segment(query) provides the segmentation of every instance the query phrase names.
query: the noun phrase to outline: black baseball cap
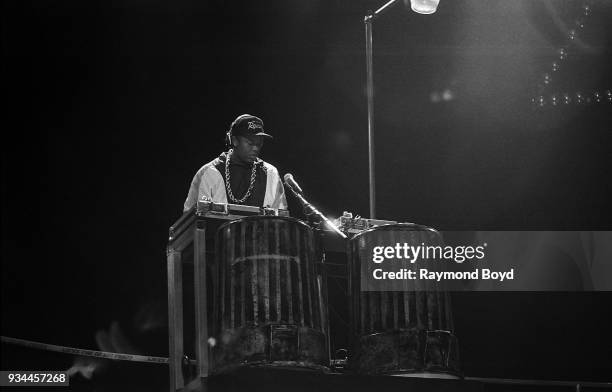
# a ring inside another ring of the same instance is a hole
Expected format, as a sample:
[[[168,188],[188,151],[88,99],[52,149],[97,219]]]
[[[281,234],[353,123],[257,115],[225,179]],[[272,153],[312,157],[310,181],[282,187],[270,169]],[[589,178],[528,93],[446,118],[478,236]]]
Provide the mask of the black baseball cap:
[[[233,122],[230,127],[230,131],[233,136],[262,136],[272,138],[272,136],[265,132],[263,122],[260,118],[249,114],[242,114],[236,118]]]

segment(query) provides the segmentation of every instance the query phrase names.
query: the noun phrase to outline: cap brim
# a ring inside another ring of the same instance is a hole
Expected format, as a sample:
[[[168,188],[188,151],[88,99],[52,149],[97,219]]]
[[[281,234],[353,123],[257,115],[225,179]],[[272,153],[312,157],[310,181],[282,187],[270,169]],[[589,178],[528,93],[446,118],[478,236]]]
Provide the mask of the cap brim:
[[[271,135],[264,132],[259,132],[252,135],[258,136],[261,136],[270,138],[274,138]]]

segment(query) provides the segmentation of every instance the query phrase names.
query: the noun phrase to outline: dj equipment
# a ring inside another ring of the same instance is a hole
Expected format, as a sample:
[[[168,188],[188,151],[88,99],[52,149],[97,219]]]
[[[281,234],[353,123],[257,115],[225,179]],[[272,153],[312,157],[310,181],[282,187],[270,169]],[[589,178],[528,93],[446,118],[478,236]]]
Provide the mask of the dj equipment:
[[[313,228],[293,218],[272,216],[253,216],[225,223],[216,232],[216,256],[213,265],[213,329],[211,334],[215,340],[213,348],[213,372],[217,373],[248,365],[325,369],[329,364],[326,286],[322,275],[320,250]]]
[[[352,213],[344,211],[342,216],[333,221],[334,223],[341,231],[352,234],[357,234],[365,230],[375,227],[384,225],[395,224],[398,222],[394,221],[382,220],[375,219],[371,219],[363,218],[359,216],[354,217]]]
[[[364,219],[346,213],[336,221],[343,235],[323,224],[320,230],[288,216],[289,211],[219,203],[201,200],[171,227],[168,250],[169,360],[172,390],[180,389],[191,376],[198,377],[224,373],[240,367],[288,368],[328,371],[330,362],[330,334],[327,291],[328,272],[335,263],[326,261],[338,256],[346,262],[337,265],[340,277],[349,281],[348,299],[336,298],[336,305],[348,302],[350,339],[347,371],[360,374],[425,375],[434,373],[450,376],[459,376],[457,342],[454,335],[448,294],[442,291],[362,291],[360,275],[362,263],[371,263],[371,247],[388,243],[437,244],[442,240],[435,230],[412,224],[398,224],[392,221]],[[191,330],[183,326],[183,298],[192,295],[195,324],[195,368],[186,371],[184,335]],[[193,269],[193,292],[183,289],[183,281]]]
[[[289,217],[289,210],[277,209],[263,207],[259,207],[244,205],[217,203],[203,200],[197,202],[196,209],[196,215],[203,217],[225,216],[226,218],[239,219],[248,216],[258,215],[271,216],[280,216]]]
[[[448,293],[435,286],[427,286],[431,291],[416,290],[405,282],[406,289],[399,291],[367,291],[367,287],[362,287],[362,266],[372,263],[372,248],[382,244],[405,243],[415,245],[440,245],[442,241],[439,233],[433,229],[413,224],[393,224],[373,228],[362,232],[352,237],[349,242],[349,309],[351,316],[351,324],[349,369],[360,374],[419,375],[424,376],[435,373],[441,376],[460,377],[457,340],[453,334],[453,324]]]

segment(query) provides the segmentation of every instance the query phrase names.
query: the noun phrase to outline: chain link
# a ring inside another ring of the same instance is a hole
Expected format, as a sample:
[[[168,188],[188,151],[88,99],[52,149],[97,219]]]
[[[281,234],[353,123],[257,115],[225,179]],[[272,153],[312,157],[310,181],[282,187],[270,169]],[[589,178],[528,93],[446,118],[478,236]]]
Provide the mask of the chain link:
[[[225,165],[225,174],[226,186],[227,194],[230,200],[235,203],[242,203],[246,201],[251,194],[254,187],[256,176],[257,160],[253,162],[251,174],[249,187],[246,193],[242,198],[238,199],[234,196],[231,189],[231,185],[229,165],[231,156],[233,152],[233,149],[230,149],[227,155]]]

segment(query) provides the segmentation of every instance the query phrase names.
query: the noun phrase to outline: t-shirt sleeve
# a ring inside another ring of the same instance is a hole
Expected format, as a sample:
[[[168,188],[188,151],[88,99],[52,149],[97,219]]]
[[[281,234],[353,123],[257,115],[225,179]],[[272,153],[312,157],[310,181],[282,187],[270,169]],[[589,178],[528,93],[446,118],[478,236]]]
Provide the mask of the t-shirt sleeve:
[[[277,196],[276,198],[278,202],[278,206],[273,208],[284,209],[288,209],[288,206],[285,193],[284,191],[284,187],[282,183],[279,178],[279,183]]]
[[[285,193],[283,184],[276,168],[273,168],[270,173],[273,178],[273,186],[274,198],[270,207],[277,209],[288,209],[288,206]]]
[[[222,177],[214,167],[205,167],[197,172],[191,183],[187,198],[184,204],[184,211],[188,210],[196,204],[198,200],[202,200],[204,199],[216,202],[225,202],[225,194],[224,183]]]

